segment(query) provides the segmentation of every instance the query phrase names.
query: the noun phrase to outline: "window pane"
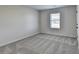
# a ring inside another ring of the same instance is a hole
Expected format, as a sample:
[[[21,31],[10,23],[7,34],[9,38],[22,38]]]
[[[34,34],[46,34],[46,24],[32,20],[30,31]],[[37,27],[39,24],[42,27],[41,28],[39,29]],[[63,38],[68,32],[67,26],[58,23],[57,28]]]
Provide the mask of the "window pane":
[[[55,23],[52,21],[50,21],[51,27],[52,28],[60,28],[60,25]]]
[[[50,14],[50,27],[53,28],[60,28],[60,13],[56,13],[54,14]]]

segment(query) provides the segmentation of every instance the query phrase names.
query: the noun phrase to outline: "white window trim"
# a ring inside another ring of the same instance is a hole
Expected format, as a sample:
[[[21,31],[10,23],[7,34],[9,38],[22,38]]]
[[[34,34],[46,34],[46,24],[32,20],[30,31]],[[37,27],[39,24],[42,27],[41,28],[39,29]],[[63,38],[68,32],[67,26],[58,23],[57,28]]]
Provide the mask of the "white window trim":
[[[60,22],[61,16],[60,12],[54,12],[56,13],[50,13],[49,15],[49,23],[50,23],[49,25],[51,29],[60,29],[61,25],[60,27]],[[53,20],[50,19],[51,15],[50,17],[51,14],[56,14],[59,13],[60,15],[59,24],[59,28],[52,27],[54,28],[51,27],[51,23],[50,22]]]

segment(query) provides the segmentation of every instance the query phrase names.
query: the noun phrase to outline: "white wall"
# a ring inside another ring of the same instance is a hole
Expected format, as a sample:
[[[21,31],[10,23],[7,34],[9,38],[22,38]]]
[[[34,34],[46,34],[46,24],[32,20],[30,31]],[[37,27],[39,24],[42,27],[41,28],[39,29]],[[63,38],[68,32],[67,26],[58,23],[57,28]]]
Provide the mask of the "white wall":
[[[41,23],[41,30],[40,28],[41,33],[53,34],[58,35],[66,36],[73,37],[77,37],[76,26],[76,7],[74,6],[68,6],[70,7],[59,8],[61,9],[58,8],[50,10],[45,10],[41,11],[40,16],[41,14],[40,18],[41,17],[40,25]],[[61,13],[61,29],[60,30],[56,29],[50,29],[48,25],[49,25],[49,13],[52,12],[56,12],[57,11]]]
[[[0,46],[13,42],[24,38],[35,34],[39,33],[39,30],[38,19],[39,21],[38,16],[38,11],[32,9],[27,7],[21,6],[0,6]]]

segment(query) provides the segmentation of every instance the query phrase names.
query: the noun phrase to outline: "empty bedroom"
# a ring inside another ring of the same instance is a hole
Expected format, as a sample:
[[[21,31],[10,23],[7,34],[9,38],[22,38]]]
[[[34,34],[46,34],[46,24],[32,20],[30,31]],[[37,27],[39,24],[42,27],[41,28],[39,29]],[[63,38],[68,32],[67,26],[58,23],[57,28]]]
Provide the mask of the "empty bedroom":
[[[79,10],[79,6],[75,5],[0,5],[0,54],[79,54],[79,40],[78,35],[79,37],[78,29],[79,31],[78,27],[79,27],[78,23],[79,21],[78,22],[79,12],[78,14]]]

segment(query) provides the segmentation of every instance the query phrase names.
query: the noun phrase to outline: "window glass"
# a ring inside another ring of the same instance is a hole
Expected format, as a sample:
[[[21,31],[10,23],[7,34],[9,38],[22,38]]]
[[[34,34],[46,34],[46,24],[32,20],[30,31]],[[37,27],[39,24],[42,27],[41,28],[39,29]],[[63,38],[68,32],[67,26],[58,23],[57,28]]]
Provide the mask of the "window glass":
[[[50,14],[50,27],[53,28],[60,28],[60,13],[54,13]]]

